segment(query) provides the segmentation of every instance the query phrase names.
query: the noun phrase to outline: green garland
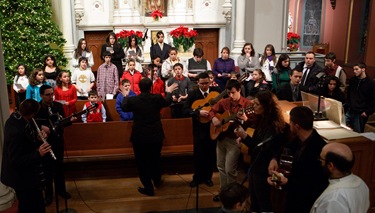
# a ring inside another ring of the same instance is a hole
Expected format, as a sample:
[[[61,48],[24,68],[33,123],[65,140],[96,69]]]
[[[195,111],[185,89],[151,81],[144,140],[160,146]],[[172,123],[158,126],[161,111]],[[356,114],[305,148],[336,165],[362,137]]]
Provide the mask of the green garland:
[[[17,68],[18,64],[24,64],[28,67],[29,75],[32,70],[43,66],[45,55],[50,54],[55,55],[57,64],[63,67],[67,65],[67,60],[64,55],[62,49],[66,41],[65,40],[57,25],[52,21],[52,12],[51,5],[49,0],[0,0],[0,28],[2,34],[4,61],[7,83],[9,85],[13,83],[13,79],[17,72]]]

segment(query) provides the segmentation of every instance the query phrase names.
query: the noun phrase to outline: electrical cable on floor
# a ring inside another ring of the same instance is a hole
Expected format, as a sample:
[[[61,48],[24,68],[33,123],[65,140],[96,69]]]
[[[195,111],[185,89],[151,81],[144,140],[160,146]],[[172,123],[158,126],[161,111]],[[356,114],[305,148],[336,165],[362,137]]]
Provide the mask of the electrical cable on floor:
[[[186,212],[188,212],[188,204],[190,200],[193,188],[196,188],[194,187],[190,187],[190,190],[187,202],[185,208]],[[189,182],[182,177],[179,173],[176,173],[176,174],[184,183],[189,184]],[[213,195],[215,195],[214,193],[205,188],[201,187],[198,188],[201,189]]]
[[[101,213],[97,211],[96,211],[89,206],[83,198],[80,192],[75,179],[72,177],[73,182],[75,186],[75,188],[77,192],[80,199],[88,209],[95,213]],[[67,153],[67,151],[65,148],[65,156],[68,161],[69,159],[69,157]]]

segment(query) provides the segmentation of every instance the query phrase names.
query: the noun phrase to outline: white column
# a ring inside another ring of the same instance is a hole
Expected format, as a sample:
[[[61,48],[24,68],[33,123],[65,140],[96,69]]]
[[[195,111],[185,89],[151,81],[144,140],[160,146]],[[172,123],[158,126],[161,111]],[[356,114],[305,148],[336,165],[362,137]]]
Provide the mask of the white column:
[[[71,61],[73,54],[74,49],[73,38],[73,29],[72,8],[71,1],[61,1],[62,20],[62,32],[64,37],[66,41],[66,43],[63,48],[63,50],[64,54],[68,61],[66,68],[70,69],[71,67]]]
[[[235,21],[235,39],[233,43],[233,48],[231,53],[231,57],[236,58],[241,54],[242,48],[245,43],[244,37],[245,31],[245,0],[240,0],[236,1]]]
[[[2,91],[0,94],[0,102],[6,104],[1,104],[0,107],[0,162],[0,169],[1,171],[1,166],[3,150],[4,138],[3,139],[4,131],[3,133],[5,122],[9,116],[9,106],[8,102],[9,102],[7,90],[6,77],[5,72],[3,52],[1,34],[1,30],[0,32],[0,90]],[[15,193],[12,188],[10,188],[0,183],[0,211],[2,211],[11,207],[15,200]]]

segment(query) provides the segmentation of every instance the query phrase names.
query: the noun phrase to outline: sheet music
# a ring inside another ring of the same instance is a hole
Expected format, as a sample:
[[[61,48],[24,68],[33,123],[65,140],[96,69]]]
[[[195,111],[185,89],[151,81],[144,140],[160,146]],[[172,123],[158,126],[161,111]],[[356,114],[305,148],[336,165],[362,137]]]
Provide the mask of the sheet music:
[[[361,133],[359,134],[373,141],[375,141],[375,133],[373,132],[364,132],[366,133]]]
[[[18,88],[16,89],[22,90],[20,89],[25,89],[21,84],[17,83],[13,84]]]
[[[330,129],[341,128],[341,126],[333,121],[329,120],[324,120],[322,121],[314,121],[313,125],[315,129]]]
[[[344,139],[345,138],[359,137],[360,135],[359,133],[343,128],[339,128],[337,129],[317,129],[317,132],[324,138],[328,140]]]

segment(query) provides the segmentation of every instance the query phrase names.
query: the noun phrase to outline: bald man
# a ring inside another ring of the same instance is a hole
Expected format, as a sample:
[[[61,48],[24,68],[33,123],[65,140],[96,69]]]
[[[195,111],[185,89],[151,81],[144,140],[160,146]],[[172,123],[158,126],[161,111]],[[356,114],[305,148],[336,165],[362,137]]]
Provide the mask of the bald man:
[[[330,143],[323,147],[320,156],[321,165],[330,173],[329,185],[315,202],[311,210],[312,213],[319,212],[338,212],[343,213],[347,212],[366,213],[369,207],[369,189],[361,178],[351,173],[351,169],[354,163],[354,157],[351,150],[347,145],[339,143]]]

